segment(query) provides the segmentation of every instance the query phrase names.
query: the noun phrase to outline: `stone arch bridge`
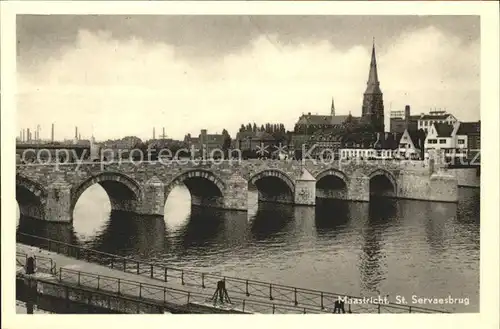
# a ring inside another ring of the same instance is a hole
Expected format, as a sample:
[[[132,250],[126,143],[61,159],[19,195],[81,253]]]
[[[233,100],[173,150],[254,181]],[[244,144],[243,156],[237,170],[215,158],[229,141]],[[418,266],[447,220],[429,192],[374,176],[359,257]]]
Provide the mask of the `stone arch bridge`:
[[[106,190],[113,209],[153,215],[163,215],[165,202],[171,190],[182,183],[189,189],[193,205],[247,211],[248,189],[257,189],[260,201],[314,206],[317,198],[331,198],[358,201],[369,201],[372,195],[423,200],[457,202],[457,182],[455,177],[427,163],[421,162],[374,161],[359,163],[323,163],[275,160],[237,160],[218,163],[210,161],[203,163],[162,163],[144,162],[139,164],[127,162],[117,163],[38,164],[18,165],[16,169],[16,198],[22,215],[49,221],[71,222],[73,210],[81,194],[92,185],[99,184]]]

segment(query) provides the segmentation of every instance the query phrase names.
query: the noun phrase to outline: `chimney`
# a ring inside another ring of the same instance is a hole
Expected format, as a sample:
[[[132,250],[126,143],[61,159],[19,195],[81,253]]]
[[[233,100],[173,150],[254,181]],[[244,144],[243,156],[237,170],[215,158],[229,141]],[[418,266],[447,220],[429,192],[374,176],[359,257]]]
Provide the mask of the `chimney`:
[[[52,123],[51,128],[51,141],[53,144],[54,140],[54,123]]]
[[[75,126],[75,134],[74,138],[77,139],[78,139],[78,128],[79,127]]]
[[[166,138],[165,137],[165,129],[163,126],[162,133],[162,139]]]
[[[25,133],[25,129],[22,129],[22,140],[23,142],[26,141]]]
[[[407,129],[409,128],[410,118],[410,105],[406,105],[405,108],[405,128]]]
[[[30,133],[30,129],[28,127],[27,130],[27,141],[30,141],[31,139]]]

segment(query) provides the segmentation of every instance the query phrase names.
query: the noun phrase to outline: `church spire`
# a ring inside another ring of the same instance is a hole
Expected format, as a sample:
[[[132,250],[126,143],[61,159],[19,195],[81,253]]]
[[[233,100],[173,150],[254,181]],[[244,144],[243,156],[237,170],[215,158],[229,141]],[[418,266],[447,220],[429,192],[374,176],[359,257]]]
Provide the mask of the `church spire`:
[[[332,96],[331,111],[331,116],[334,117],[335,115],[335,110],[334,99]]]
[[[384,114],[383,95],[380,87],[380,83],[378,77],[375,48],[375,43],[373,39],[372,51],[369,74],[367,85],[363,98],[362,115],[363,120],[371,125],[376,132],[385,132],[384,121]]]
[[[376,59],[375,46],[375,39],[373,38],[372,52],[370,66],[369,75],[367,83],[367,87],[365,93],[370,93],[368,94],[377,93],[381,93],[380,87],[379,84]]]

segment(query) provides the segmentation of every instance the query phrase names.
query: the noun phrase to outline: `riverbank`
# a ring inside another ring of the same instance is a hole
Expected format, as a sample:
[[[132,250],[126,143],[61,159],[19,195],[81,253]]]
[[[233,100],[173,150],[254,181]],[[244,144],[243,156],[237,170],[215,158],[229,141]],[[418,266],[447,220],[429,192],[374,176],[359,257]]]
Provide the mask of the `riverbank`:
[[[18,252],[47,258],[51,262],[56,262],[60,280],[62,271],[66,273],[75,280],[80,284],[80,270],[82,275],[97,281],[97,289],[99,289],[99,276],[105,281],[112,280],[119,290],[120,282],[130,281],[137,287],[148,285],[155,291],[154,295],[160,294],[165,296],[168,289],[176,294],[181,294],[186,304],[194,303],[208,307],[214,308],[213,299],[215,289],[222,279],[227,289],[229,303],[217,304],[218,309],[228,309],[244,312],[257,313],[333,313],[333,306],[339,299],[340,295],[332,293],[282,285],[274,283],[235,278],[166,267],[160,264],[152,264],[122,257],[64,244],[50,240],[56,251],[61,252],[76,258],[67,257],[57,253],[18,243]],[[406,313],[410,312],[425,313],[434,313],[443,311],[417,307],[408,307],[404,305],[391,303],[347,306],[347,313]],[[142,296],[138,288],[138,298]],[[114,287],[111,292],[117,291]]]
[[[35,280],[39,288],[53,296],[65,296],[71,300],[80,301],[80,292],[84,289],[86,294],[105,295],[102,300],[110,306],[110,298],[114,298],[115,304],[132,300],[137,304],[147,304],[145,310],[140,309],[140,313],[157,313],[158,309],[163,313],[164,309],[177,313],[283,313],[287,314],[308,313],[329,313],[329,309],[321,310],[313,308],[292,306],[273,302],[262,298],[245,299],[237,298],[227,299],[224,303],[212,301],[213,292],[200,288],[184,286],[174,282],[166,282],[141,275],[130,273],[88,262],[71,258],[52,252],[18,243],[16,247],[18,254],[23,261],[26,257],[33,256],[40,260],[50,261],[51,266],[55,263],[54,275],[37,272],[36,276],[50,276],[50,278]],[[118,305],[116,310],[131,313],[129,308],[124,308]],[[83,299],[93,299],[90,295]],[[22,272],[22,266],[18,270]],[[151,306],[155,311],[151,312]],[[41,271],[43,266],[39,265]]]

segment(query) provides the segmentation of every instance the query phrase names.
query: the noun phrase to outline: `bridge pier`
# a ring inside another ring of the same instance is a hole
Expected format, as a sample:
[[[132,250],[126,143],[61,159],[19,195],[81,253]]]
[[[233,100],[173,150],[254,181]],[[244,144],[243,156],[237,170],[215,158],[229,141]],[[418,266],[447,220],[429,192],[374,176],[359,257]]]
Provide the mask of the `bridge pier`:
[[[297,205],[305,205],[314,206],[316,203],[316,179],[312,176],[308,170],[304,168],[302,171],[302,175],[295,181],[294,202]]]
[[[65,181],[63,177],[59,175],[55,181],[48,185],[47,190],[47,194],[45,206],[45,215],[43,219],[47,221],[62,222],[71,222],[72,218],[71,201],[72,203],[71,192],[71,184]]]
[[[347,200],[352,201],[362,201],[369,202],[370,198],[370,178],[361,174],[360,175],[352,176],[349,181],[347,193]]]
[[[164,216],[165,192],[165,185],[157,176],[153,176],[153,177],[144,183],[142,187],[143,193],[141,203],[137,205],[137,213],[142,214]]]
[[[248,207],[248,181],[236,172],[230,176],[226,187],[224,199],[224,209],[232,210],[236,210],[247,211]]]

